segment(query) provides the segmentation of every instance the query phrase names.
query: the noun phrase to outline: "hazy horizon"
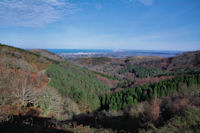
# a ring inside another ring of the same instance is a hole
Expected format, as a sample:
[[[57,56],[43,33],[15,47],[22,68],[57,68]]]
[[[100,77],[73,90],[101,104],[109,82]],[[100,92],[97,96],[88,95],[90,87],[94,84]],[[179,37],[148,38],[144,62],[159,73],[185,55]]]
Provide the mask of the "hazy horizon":
[[[165,50],[159,49],[156,50],[152,49],[113,49],[115,48],[111,49],[107,49],[105,48],[99,49],[101,48],[96,49],[88,48],[80,48],[82,49],[78,48],[22,48],[24,49],[31,50],[35,50],[39,49],[43,50],[41,49],[48,50],[100,50],[105,51],[103,50],[112,51],[158,51],[169,52],[167,51],[174,52],[185,52],[189,51],[187,52],[192,51],[197,51],[195,50],[169,50],[163,49]]]

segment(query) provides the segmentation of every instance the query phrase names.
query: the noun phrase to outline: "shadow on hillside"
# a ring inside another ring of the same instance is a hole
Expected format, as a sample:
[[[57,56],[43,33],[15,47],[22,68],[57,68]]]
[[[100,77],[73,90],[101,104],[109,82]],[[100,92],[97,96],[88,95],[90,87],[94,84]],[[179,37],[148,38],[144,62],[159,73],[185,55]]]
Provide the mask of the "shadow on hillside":
[[[56,129],[56,122],[49,118],[43,118],[28,116],[14,116],[8,121],[0,123],[0,132],[3,133],[72,133],[68,131],[60,130]]]
[[[95,116],[86,115],[82,114],[82,115],[75,116],[72,121],[76,124],[79,125],[81,124],[85,126],[86,125],[97,129],[102,128],[111,129],[118,132],[120,131],[137,132],[140,127],[142,127],[142,122],[141,117],[134,117],[134,118],[130,116],[126,115],[120,116],[105,116],[97,117],[97,115]]]

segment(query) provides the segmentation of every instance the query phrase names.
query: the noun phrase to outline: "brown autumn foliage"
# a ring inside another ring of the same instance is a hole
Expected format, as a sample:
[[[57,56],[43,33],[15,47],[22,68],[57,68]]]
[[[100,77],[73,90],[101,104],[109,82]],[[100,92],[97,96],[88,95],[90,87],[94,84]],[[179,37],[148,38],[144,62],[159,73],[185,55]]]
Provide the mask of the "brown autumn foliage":
[[[103,77],[104,76],[97,75],[97,79],[100,81],[104,82],[105,84],[109,85],[110,88],[115,87],[118,83],[119,81],[118,80],[114,80]]]
[[[9,115],[17,115],[22,111],[21,107],[25,106],[29,103],[33,103],[35,102],[37,97],[38,89],[44,86],[48,83],[48,78],[42,72],[38,72],[37,67],[32,64],[28,63],[19,52],[15,52],[14,56],[16,57],[12,57],[9,53],[12,49],[6,50],[8,49],[4,49],[0,55],[0,107],[1,105],[0,112],[0,120],[6,119]]]
[[[193,104],[189,102],[189,98],[168,98],[165,105],[165,108],[169,110],[168,111],[171,113],[169,114],[183,114],[185,109],[188,105],[192,105]]]
[[[19,62],[19,60],[23,60],[29,64],[33,65],[31,66],[36,66],[38,70],[42,70],[48,67],[48,65],[52,64],[53,63],[49,60],[45,59],[42,61],[41,60],[39,57],[40,56],[31,52],[29,52],[25,50],[19,49],[12,47],[4,45],[5,46],[0,46],[0,57],[3,58],[1,57],[5,56],[11,59],[17,59]]]
[[[153,83],[157,83],[162,80],[167,80],[172,78],[175,76],[162,76],[160,77],[154,77],[140,78],[136,79],[136,82],[134,82],[133,86],[140,86],[146,84]]]
[[[141,66],[145,66],[154,67],[160,68],[160,69],[169,71],[174,70],[200,70],[199,67],[200,69],[200,51],[192,51],[194,52],[190,52],[184,53],[180,55],[174,57],[164,58],[157,60],[153,60],[142,62],[137,65]]]
[[[30,73],[21,69],[13,69],[8,66],[1,63],[0,64],[0,81],[1,79],[0,90],[1,96],[5,98],[2,98],[8,102],[12,99],[13,102],[16,102],[16,100],[20,100],[23,105],[24,103],[26,95],[26,94],[30,96],[31,95],[32,95],[36,88],[40,88],[48,83],[48,78],[47,80],[46,76],[42,76],[41,74],[37,73]]]
[[[145,115],[146,113],[146,118],[149,120],[154,122],[157,121],[159,117],[161,112],[160,113],[160,108],[161,100],[159,99],[155,99],[149,103],[146,108]]]
[[[49,50],[41,49],[30,49],[32,50],[28,50],[30,51],[43,56],[48,58],[51,59],[58,61],[62,61],[63,60],[62,57],[59,56],[55,54],[48,51]],[[43,59],[41,58],[40,57],[40,61],[43,61],[41,62],[45,61],[43,57]]]

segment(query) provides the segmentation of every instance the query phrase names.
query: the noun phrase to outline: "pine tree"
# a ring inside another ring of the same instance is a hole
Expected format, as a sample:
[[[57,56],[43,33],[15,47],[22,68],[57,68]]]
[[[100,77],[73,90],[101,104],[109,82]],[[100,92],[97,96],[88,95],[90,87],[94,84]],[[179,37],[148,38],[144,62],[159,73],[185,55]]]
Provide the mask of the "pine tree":
[[[102,96],[101,101],[102,105],[104,106],[106,102],[106,97],[104,96]]]
[[[165,96],[165,94],[164,89],[161,89],[160,94],[160,96]]]
[[[199,85],[200,83],[200,74],[198,74],[198,79],[197,77],[198,83]]]
[[[127,101],[127,105],[129,105],[133,104],[133,97],[129,96],[128,96],[126,100]]]
[[[141,100],[142,92],[142,90],[139,86],[137,89],[137,95],[139,102]]]

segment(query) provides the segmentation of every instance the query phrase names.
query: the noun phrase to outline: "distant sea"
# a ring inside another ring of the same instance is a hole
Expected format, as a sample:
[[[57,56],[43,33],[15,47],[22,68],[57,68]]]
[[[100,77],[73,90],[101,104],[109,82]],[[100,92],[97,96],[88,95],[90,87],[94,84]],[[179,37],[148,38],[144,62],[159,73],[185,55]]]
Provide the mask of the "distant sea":
[[[113,50],[109,50],[95,49],[49,49],[47,50],[53,53],[59,53],[57,54],[64,53],[106,53],[113,52]]]
[[[180,54],[184,52],[185,51],[165,51],[147,50],[111,50],[93,49],[48,49],[50,52],[61,55],[61,56],[70,57],[88,57],[98,57],[102,56],[109,57],[113,57],[120,58],[134,56],[151,56],[168,57],[172,57]]]

